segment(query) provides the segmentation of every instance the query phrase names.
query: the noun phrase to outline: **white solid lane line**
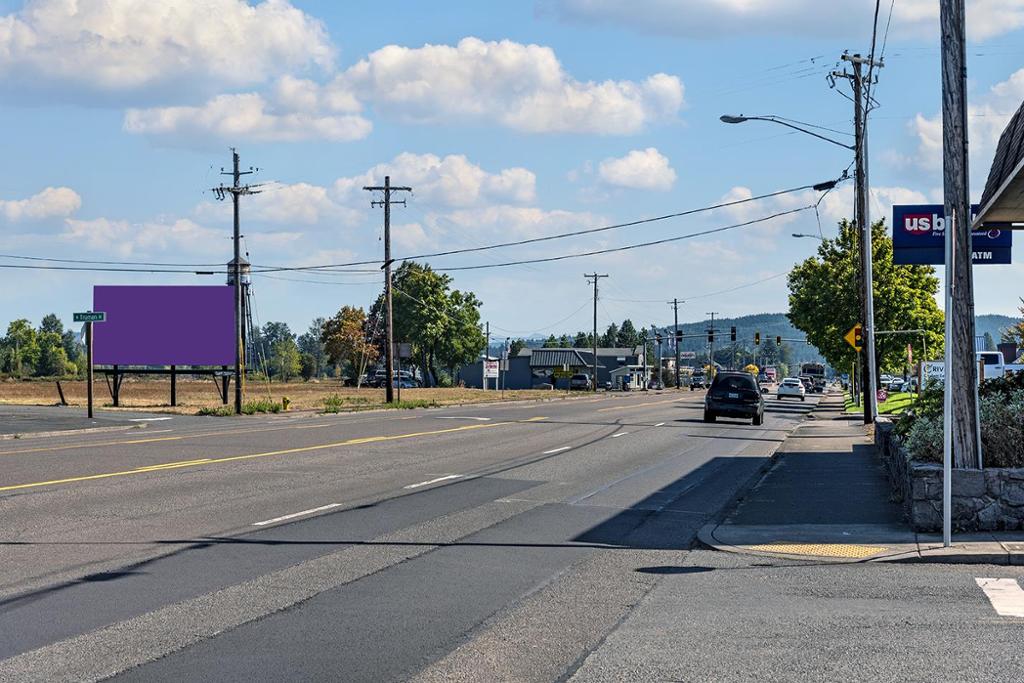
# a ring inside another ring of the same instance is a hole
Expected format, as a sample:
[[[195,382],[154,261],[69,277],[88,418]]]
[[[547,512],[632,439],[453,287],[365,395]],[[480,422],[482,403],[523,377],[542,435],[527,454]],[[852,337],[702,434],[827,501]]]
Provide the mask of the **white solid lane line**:
[[[565,446],[545,451],[541,454],[552,454],[568,450],[572,447],[570,446]]]
[[[491,421],[491,418],[487,417],[467,416],[436,416],[436,419],[459,419],[481,421]]]
[[[402,487],[405,489],[413,489],[448,480],[460,478],[464,475],[455,474],[440,477],[430,480],[409,485]]]
[[[1024,618],[1024,592],[1016,580],[1012,578],[976,578],[977,585],[982,588],[996,612],[1002,616],[1007,616]]]
[[[263,526],[292,519],[298,517],[324,511],[342,506],[342,503],[333,503],[322,506],[294,513],[254,523],[253,526]]]
[[[165,421],[173,419],[172,417],[154,417],[152,418],[140,418],[130,419],[127,421],[134,422],[150,422]]]
[[[652,426],[656,427],[660,427],[665,425],[667,423],[663,422],[659,422]]]
[[[629,432],[619,432],[614,434],[613,435],[612,433],[611,438],[615,438],[623,436],[629,434]]]

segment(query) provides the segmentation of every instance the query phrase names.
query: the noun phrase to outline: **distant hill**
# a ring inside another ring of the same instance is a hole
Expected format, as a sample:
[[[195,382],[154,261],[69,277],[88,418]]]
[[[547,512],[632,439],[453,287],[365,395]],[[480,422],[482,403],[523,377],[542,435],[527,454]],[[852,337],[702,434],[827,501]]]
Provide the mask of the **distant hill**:
[[[987,332],[991,335],[995,343],[999,343],[1001,334],[1005,329],[1020,322],[1022,319],[996,314],[985,314],[976,317],[976,334],[981,337]]]

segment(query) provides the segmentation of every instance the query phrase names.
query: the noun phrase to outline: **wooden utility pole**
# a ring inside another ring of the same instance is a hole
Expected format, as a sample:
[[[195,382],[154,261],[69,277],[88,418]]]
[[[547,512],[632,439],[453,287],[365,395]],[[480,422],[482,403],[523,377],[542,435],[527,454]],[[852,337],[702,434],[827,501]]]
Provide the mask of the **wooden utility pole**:
[[[597,392],[598,337],[597,334],[597,314],[598,292],[598,282],[600,278],[606,278],[610,276],[606,274],[599,274],[595,271],[593,274],[584,274],[588,281],[592,280],[594,288],[593,299],[593,375],[592,379],[593,383],[592,391]]]
[[[679,299],[675,298],[669,304],[673,306],[674,312],[674,337],[675,359],[675,386],[677,390],[680,388],[680,351],[679,347],[680,337],[678,318]]]
[[[944,543],[949,546],[951,531],[950,505],[951,499],[951,471],[954,457],[957,468],[980,468],[982,464],[980,448],[977,387],[974,342],[975,328],[972,263],[971,224],[968,173],[968,138],[966,92],[965,21],[964,0],[940,0],[942,66],[943,152],[946,257],[945,268],[946,290],[945,322],[946,326],[944,432]]]
[[[390,208],[393,203],[405,205],[405,200],[391,200],[391,192],[406,191],[411,192],[412,188],[404,186],[391,186],[390,181],[390,176],[385,176],[385,186],[363,186],[365,191],[383,191],[384,199],[380,201],[371,201],[371,207],[382,206],[384,210],[384,247],[385,251],[383,268],[385,273],[386,331],[386,402],[391,404],[394,400],[394,351],[393,345],[394,341],[392,305],[392,269],[390,229]]]
[[[242,414],[244,364],[242,294],[240,250],[240,196],[259,193],[258,185],[240,185],[241,176],[254,173],[257,169],[250,167],[249,171],[240,171],[240,158],[235,148],[231,148],[232,156],[232,171],[221,170],[221,175],[231,175],[233,181],[231,186],[222,185],[212,189],[218,199],[222,200],[230,193],[233,204],[233,258],[230,271],[234,294],[235,352],[235,366],[234,370],[235,388],[235,414]]]
[[[875,342],[874,337],[873,276],[873,257],[872,230],[869,207],[869,193],[867,173],[867,111],[871,103],[865,100],[867,87],[863,72],[863,65],[869,65],[869,79],[871,69],[884,67],[884,62],[873,60],[873,56],[863,57],[859,54],[843,54],[842,60],[851,63],[854,72],[833,72],[832,76],[850,79],[852,85],[854,106],[855,152],[855,211],[859,235],[860,261],[860,289],[864,347],[866,352],[861,365],[862,388],[864,397],[863,404],[863,417],[865,425],[873,423],[877,411]]]

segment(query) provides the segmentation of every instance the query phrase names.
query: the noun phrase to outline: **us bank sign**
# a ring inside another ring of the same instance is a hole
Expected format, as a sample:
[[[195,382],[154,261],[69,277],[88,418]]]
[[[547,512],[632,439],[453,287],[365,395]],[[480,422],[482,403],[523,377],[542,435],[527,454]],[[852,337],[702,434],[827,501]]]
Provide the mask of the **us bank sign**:
[[[893,234],[894,264],[944,264],[946,222],[943,205],[937,204],[893,205]],[[974,264],[1011,264],[1012,232],[1005,226],[986,224],[972,233],[972,252]],[[978,209],[978,205],[972,205],[972,220]]]

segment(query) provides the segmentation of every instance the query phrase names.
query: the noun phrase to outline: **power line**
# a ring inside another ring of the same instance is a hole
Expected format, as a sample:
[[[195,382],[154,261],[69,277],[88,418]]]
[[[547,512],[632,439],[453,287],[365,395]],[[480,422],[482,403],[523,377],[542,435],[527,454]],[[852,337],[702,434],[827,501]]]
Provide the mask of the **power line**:
[[[27,270],[47,270],[89,272],[117,272],[140,273],[174,273],[192,275],[218,275],[223,273],[212,271],[195,271],[175,269],[143,268],[97,267],[76,266],[5,264],[0,264],[0,268]]]
[[[519,246],[591,234],[640,225],[653,223],[734,206],[816,188],[823,184],[812,184],[787,189],[678,212],[599,227],[540,237],[481,246],[406,256],[396,260],[419,260]],[[311,270],[319,270],[380,263],[378,260],[337,264],[287,267],[254,267],[252,272],[265,272]],[[495,264],[500,266],[513,265],[521,265],[538,261],[528,260],[511,264]]]
[[[0,254],[0,258],[35,261],[62,263],[89,264],[98,265],[148,266],[163,267],[185,267],[189,268],[200,267],[221,267],[226,265],[223,263],[179,263],[157,262],[131,261],[114,261],[59,258],[9,254]]]
[[[680,241],[722,232],[763,222],[776,218],[812,209],[814,205],[810,204],[801,207],[780,212],[767,216],[752,220],[712,229],[664,239],[612,248],[542,258],[528,259],[495,264],[481,264],[442,268],[435,268],[437,272],[476,270],[499,267],[506,267],[531,263],[544,263],[624,251]]]

